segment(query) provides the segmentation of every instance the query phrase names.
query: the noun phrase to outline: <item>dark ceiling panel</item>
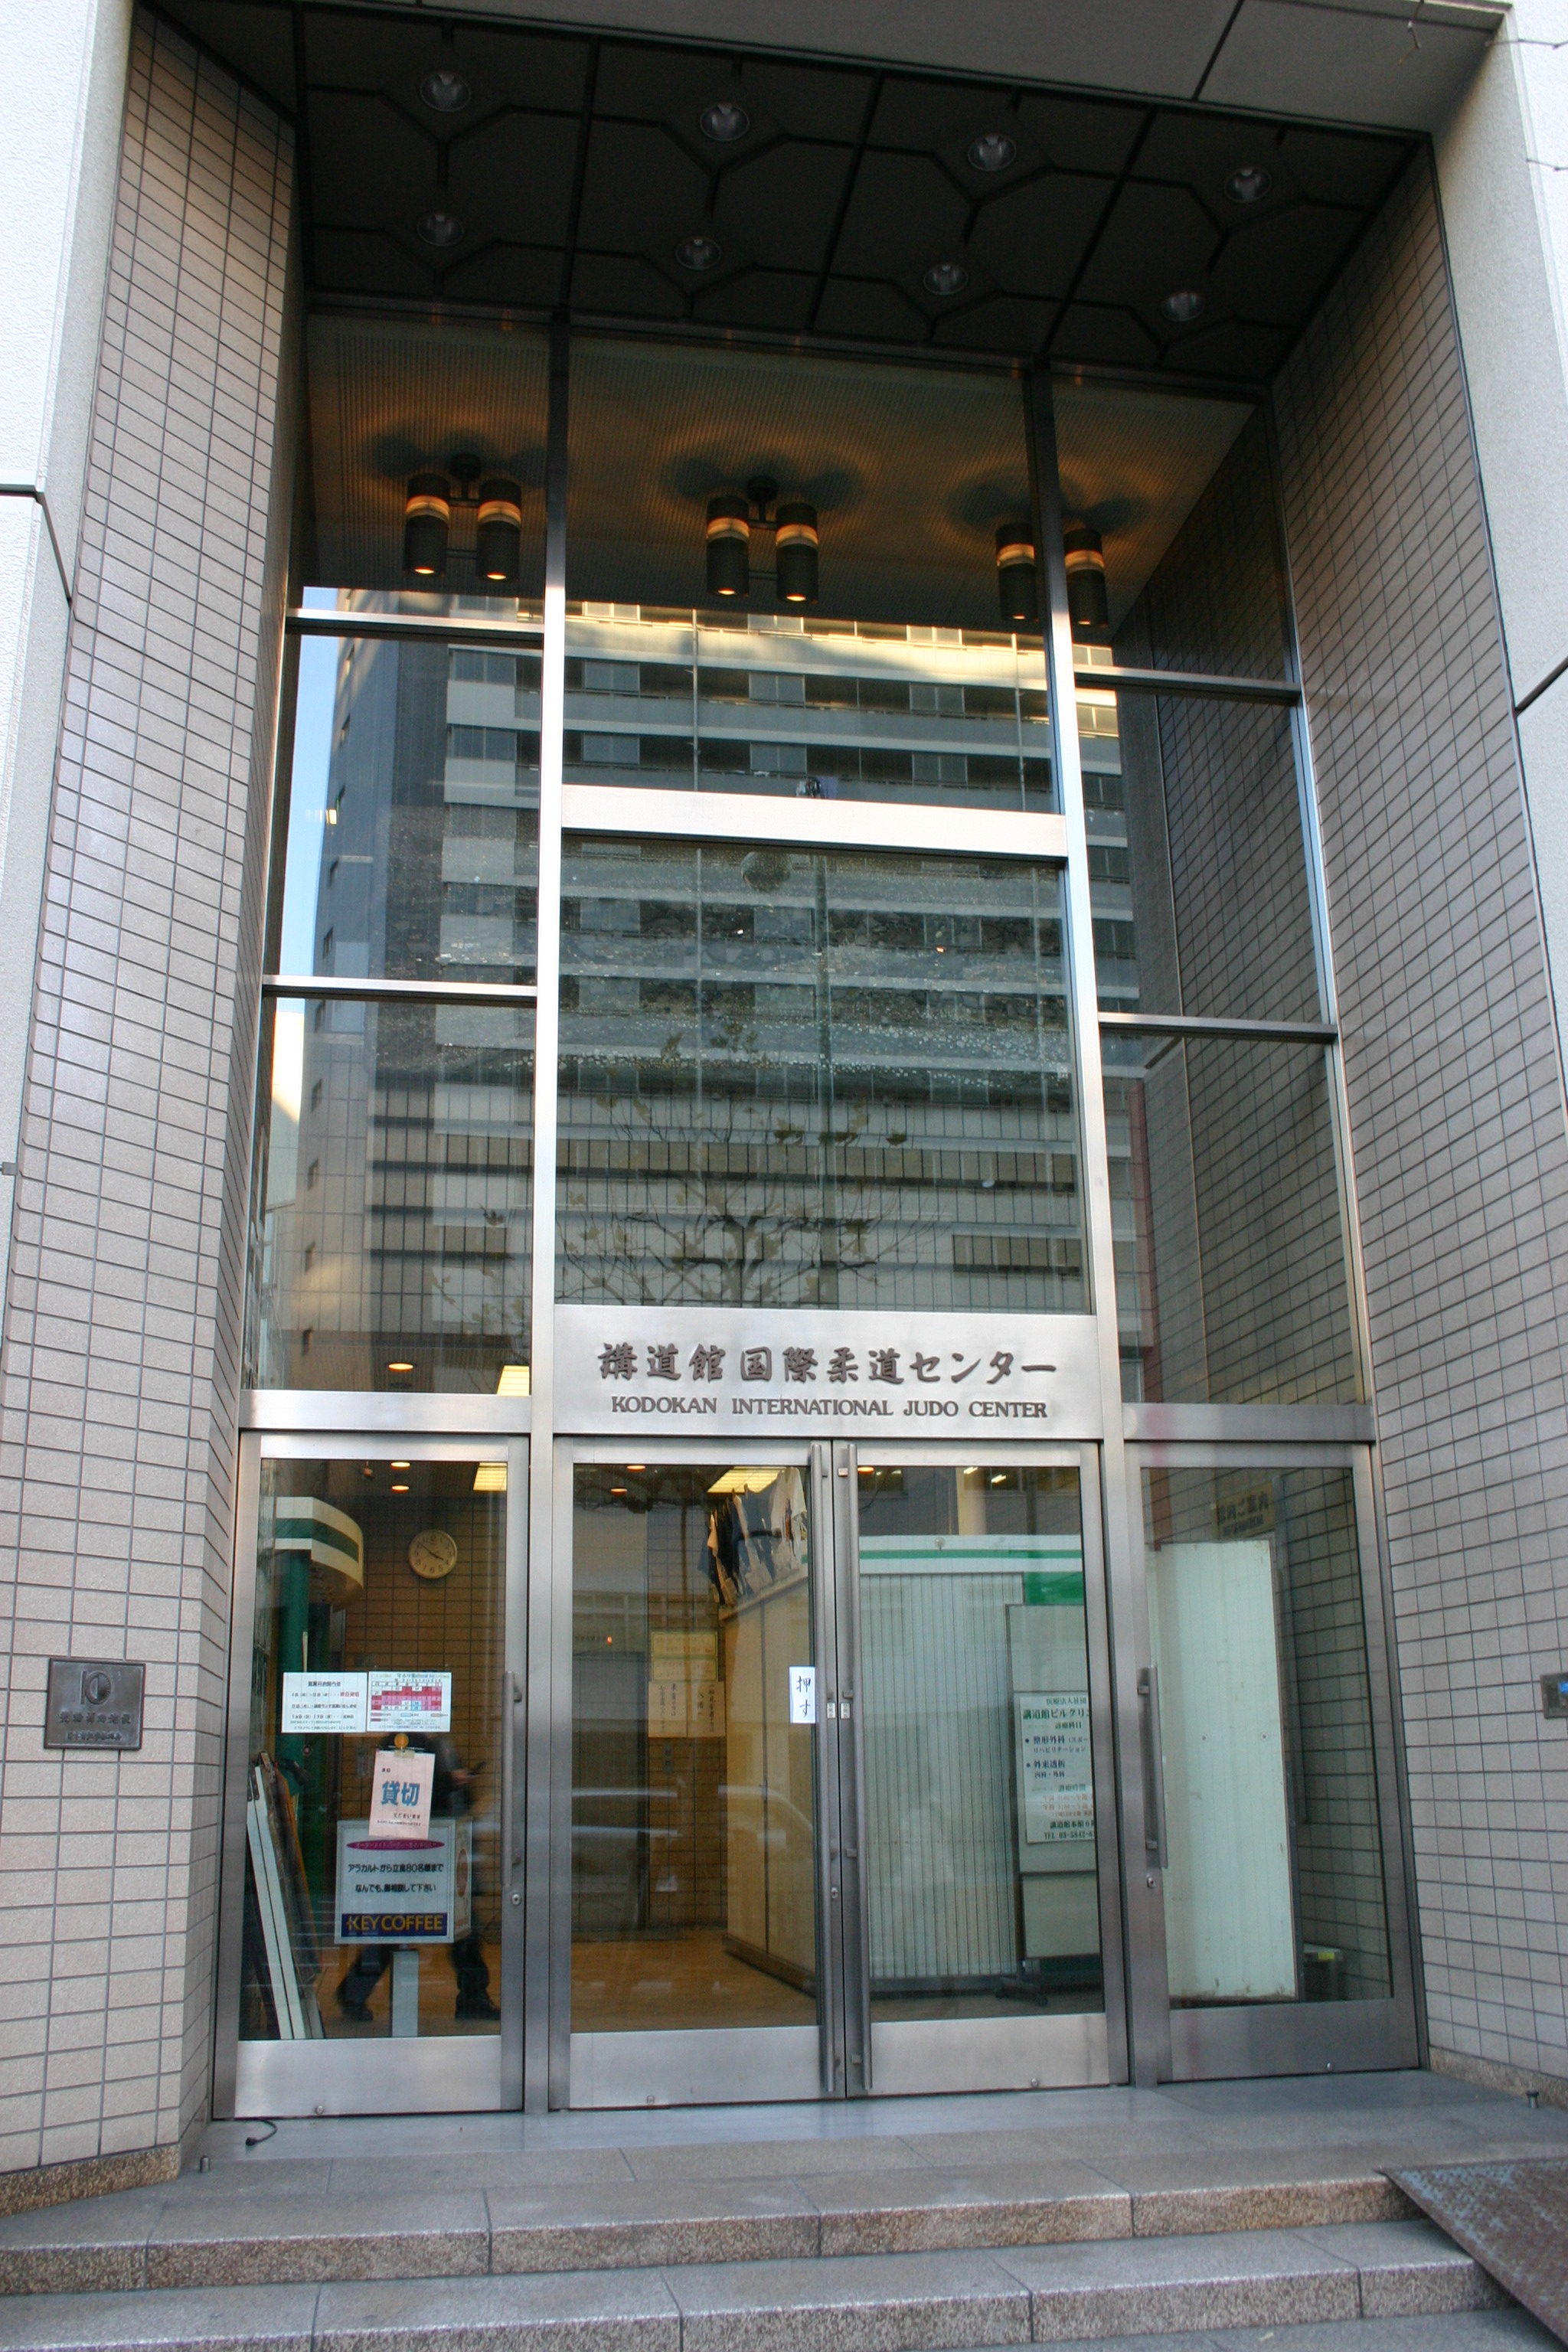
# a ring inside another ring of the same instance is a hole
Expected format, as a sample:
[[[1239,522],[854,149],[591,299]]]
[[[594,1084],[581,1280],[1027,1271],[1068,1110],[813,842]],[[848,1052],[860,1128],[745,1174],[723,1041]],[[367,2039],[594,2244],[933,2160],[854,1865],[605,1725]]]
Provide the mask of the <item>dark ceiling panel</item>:
[[[176,24],[184,26],[202,46],[224,59],[238,74],[291,115],[297,103],[291,21],[288,12],[275,5],[259,5],[254,0],[171,0],[164,10]]]
[[[469,244],[483,236],[500,236],[533,245],[553,245],[558,250],[566,236],[578,129],[569,118],[513,110],[495,116],[451,151],[446,204],[463,221]]]
[[[447,299],[511,309],[549,310],[560,295],[561,261],[557,249],[499,239],[470,254],[464,252],[447,265],[442,292]]]
[[[316,226],[383,227],[400,239],[415,237],[416,219],[437,204],[437,153],[433,143],[377,95],[312,92],[310,105],[312,196]]]
[[[868,72],[814,68],[765,58],[743,59],[736,82],[749,112],[760,105],[791,138],[828,140],[850,143],[858,140],[875,78]]]
[[[1137,179],[1186,184],[1200,198],[1222,234],[1257,215],[1296,201],[1302,192],[1282,155],[1276,129],[1238,118],[1164,113],[1155,117],[1132,169]],[[1240,205],[1226,195],[1225,184],[1231,175],[1248,165],[1266,169],[1273,184],[1268,194],[1251,205]]]
[[[597,121],[591,135],[579,226],[580,249],[658,251],[662,262],[669,261],[676,245],[689,236],[707,230],[708,177],[660,126]]]
[[[818,333],[903,345],[923,342],[928,329],[924,314],[893,285],[879,280],[859,280],[836,275],[825,289],[815,322]]]
[[[1216,300],[1230,311],[1255,320],[1289,325],[1301,315],[1304,299],[1310,308],[1355,234],[1362,216],[1353,211],[1301,204],[1248,225],[1229,238],[1214,268],[1211,282]]]
[[[401,246],[382,234],[318,227],[315,234],[316,283],[323,292],[380,298],[425,299],[434,291],[434,273]]]
[[[588,50],[584,40],[447,20],[376,18],[372,26],[364,17],[312,8],[303,12],[307,77],[313,85],[384,91],[427,121],[433,131],[459,138],[496,109],[512,104],[575,114],[580,109]],[[471,103],[457,115],[442,115],[428,108],[419,95],[425,75],[443,68],[458,71],[470,86]]]
[[[721,184],[714,213],[714,228],[726,251],[742,247],[753,259],[772,268],[819,272],[827,259],[827,248],[852,157],[846,147],[792,142],[780,144],[727,170]]]
[[[971,236],[969,252],[992,279],[1016,292],[1041,297],[1064,295],[1071,286],[1113,190],[1114,183],[1051,172],[1007,194],[1001,195],[983,206]]]
[[[1180,289],[1206,292],[1209,268],[1219,240],[1215,227],[1194,196],[1185,188],[1128,183],[1115,201],[1079,289],[1086,300],[1125,303],[1155,318],[1166,295]]]
[[[938,320],[932,338],[942,348],[1006,355],[1033,352],[1045,346],[1058,308],[1050,302],[1029,301],[1008,294],[999,293],[984,297],[963,311]]]
[[[800,333],[808,326],[816,281],[816,276],[773,269],[747,268],[711,289],[702,289],[693,302],[693,314],[698,320],[717,325],[752,328],[778,333]]]
[[[710,52],[609,43],[602,48],[595,94],[596,112],[633,121],[668,122],[695,149],[709,148],[717,161],[723,160],[727,150],[703,139],[699,120],[705,108],[724,99],[738,101],[752,119],[751,141],[777,131],[788,135],[849,140],[857,136],[871,79],[867,73]]]
[[[1019,117],[1054,164],[1062,171],[1118,173],[1123,169],[1138,137],[1148,120],[1148,110],[1041,92],[1025,91],[1019,98]]]
[[[1160,356],[1160,343],[1128,310],[1078,302],[1068,307],[1052,335],[1049,347],[1051,359],[1090,365],[1145,368],[1156,363]]]
[[[1168,348],[1164,362],[1166,369],[1258,383],[1267,382],[1285,357],[1291,338],[1288,329],[1223,320],[1207,330],[1196,329]]]
[[[647,261],[637,255],[601,255],[578,251],[573,279],[573,307],[585,314],[610,315],[653,321],[679,320],[684,314],[686,301],[682,293]]]
[[[241,0],[168,0],[198,37],[292,110],[298,29],[309,92],[303,150],[315,243],[305,246],[313,284],[323,291],[538,310],[554,306],[568,280],[574,310],[727,328],[1026,358],[1047,347],[1054,358],[1255,381],[1298,334],[1410,150],[1397,138],[983,81],[568,32],[415,11]],[[424,76],[443,65],[461,74],[472,96],[456,114],[440,114],[420,96]],[[726,98],[745,110],[745,132],[728,143],[702,132],[703,109]],[[463,239],[446,252],[418,243],[418,218],[439,209],[461,220]],[[980,172],[968,151],[984,131],[1002,131],[1017,151],[999,173]],[[1261,163],[1271,184],[1257,204],[1237,204],[1225,183],[1244,163]],[[679,264],[676,250],[693,236],[713,237],[723,257],[707,273]],[[1189,289],[1205,298],[1200,319],[1181,327],[1161,310],[1166,295]],[[948,299],[922,282],[942,262],[962,265],[966,281]],[[582,156],[582,111],[594,55],[594,117]]]
[[[1380,202],[1394,174],[1410,152],[1409,142],[1381,137],[1290,127],[1284,133],[1281,151],[1305,192],[1318,201],[1344,203],[1366,209]]]
[[[873,146],[939,154],[953,167],[963,183],[981,192],[995,181],[968,163],[968,148],[979,136],[994,132],[1012,138],[1021,152],[1011,171],[1026,170],[1047,159],[1020,119],[1008,89],[984,85],[950,85],[891,77],[882,89],[868,134]]]
[[[915,288],[930,265],[958,258],[969,207],[967,200],[934,160],[927,157],[868,152],[861,162],[835,257],[835,273],[892,276]]]

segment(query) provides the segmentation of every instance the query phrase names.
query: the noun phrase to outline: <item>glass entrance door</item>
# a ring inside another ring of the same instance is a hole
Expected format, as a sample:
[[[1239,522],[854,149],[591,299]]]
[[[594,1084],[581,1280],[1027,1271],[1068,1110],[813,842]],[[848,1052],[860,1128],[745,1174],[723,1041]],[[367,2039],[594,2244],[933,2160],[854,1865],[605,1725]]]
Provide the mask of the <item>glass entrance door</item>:
[[[556,1905],[555,1973],[569,1988],[569,2082],[573,2105],[637,2105],[1095,2083],[1112,2078],[1105,1982],[1121,1987],[1114,1841],[1098,1819],[1113,1788],[1097,1478],[1079,1453],[963,1461],[903,1451],[864,1460],[842,1444],[734,1458],[611,1459],[606,1448],[563,1447],[562,1486],[572,1496],[570,1906]]]
[[[1092,1448],[1030,1457],[833,1452],[839,1518],[838,1728],[854,1801],[844,1807],[847,1874],[864,1941],[864,1969],[847,1970],[845,2088],[882,2094],[1102,2083],[1110,2079],[1104,1956],[1119,1952],[1114,1831],[1096,1819],[1114,1788],[1096,1455]],[[863,1990],[866,2032],[858,2040],[857,1973]]]
[[[521,2102],[521,1910],[514,1825],[527,1448],[524,1441],[374,1440],[256,1433],[243,1440],[227,1759],[216,2114],[268,2116],[502,2107]]]
[[[1133,1525],[1147,1601],[1149,1665],[1139,1677],[1151,1873],[1163,1909],[1166,2043],[1159,2071],[1173,2079],[1415,2064],[1416,2053],[1394,1788],[1391,1703],[1382,1632],[1369,1460],[1364,1449],[1148,1445],[1129,1450]]]

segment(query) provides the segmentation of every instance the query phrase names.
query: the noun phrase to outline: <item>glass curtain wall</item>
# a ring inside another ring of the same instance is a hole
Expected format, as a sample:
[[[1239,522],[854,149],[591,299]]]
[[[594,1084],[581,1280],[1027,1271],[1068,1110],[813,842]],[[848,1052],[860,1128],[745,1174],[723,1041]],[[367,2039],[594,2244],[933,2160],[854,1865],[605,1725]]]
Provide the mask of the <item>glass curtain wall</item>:
[[[1058,868],[1031,862],[568,835],[563,855],[557,1297],[576,1303],[1077,1312],[1087,1307],[1084,1211]]]
[[[370,327],[379,377],[341,352],[344,323],[318,320],[311,328],[316,480],[315,575],[354,584],[305,592],[308,633],[292,636],[285,715],[292,723],[278,801],[252,1199],[245,1384],[263,1389],[495,1391],[504,1379],[525,1385],[530,1351],[533,984],[536,980],[545,349],[539,338]]]
[[[546,347],[540,337],[313,321],[311,577],[293,634],[266,964],[243,1378],[253,1389],[526,1394],[531,1377],[534,992],[559,945],[555,1297],[574,1303],[1085,1313],[1091,1256],[1063,874],[991,822],[1058,811],[1023,383],[1015,374],[573,339],[563,772],[566,785],[658,789],[645,831],[574,813],[557,907],[539,905]],[[1302,817],[1301,723],[1264,417],[1245,404],[1075,383],[1054,393],[1093,935],[1103,1075],[1122,1386],[1132,1403],[1348,1404],[1362,1396],[1338,1147],[1337,1066]],[[722,1481],[751,1475],[719,1461],[704,1470],[579,1474],[574,1918],[582,2018],[630,2022],[616,1939],[674,1935],[699,1974],[773,1951],[772,1912],[744,1909],[744,1838],[774,1850],[735,1793],[783,1772],[805,1822],[813,1800],[793,1748],[771,1763],[764,1668],[750,1730],[728,1595],[698,1558]],[[1055,1546],[1052,1593],[954,1585],[954,1607],[987,1609],[992,1664],[1067,1700],[1083,1666],[1078,1496],[1028,1474],[976,1499],[954,1470],[913,1506],[882,1474],[862,1499],[871,1612],[932,1601],[898,1545]],[[1091,2008],[1101,1999],[1091,1840],[1066,1864],[1016,1851],[992,1890],[1015,1933],[1005,1966],[900,1960],[895,1899],[874,1969],[884,2015],[987,2014],[999,2000]],[[1288,1692],[1279,1721],[1295,1991],[1377,1990],[1376,1837],[1307,1836],[1312,1772],[1329,1820],[1371,1802],[1370,1750],[1352,1706],[1339,1727],[1362,1761],[1331,1789]],[[1367,1662],[1332,1485],[1275,1497],[1268,1536],[1273,1657],[1282,1690],[1328,1687],[1339,1655]],[[1151,1475],[1144,1495],[1154,1648],[1178,1680],[1208,1496]],[[784,845],[692,838],[668,792],[804,803]],[[795,1906],[756,2018],[811,2011],[814,1925]],[[649,1730],[661,1682],[727,1709],[725,1730]],[[885,846],[834,846],[826,801],[885,805]],[[500,481],[513,537],[497,575],[480,537]],[[271,1717],[255,1727],[253,1764],[290,1752]],[[939,1873],[965,1850],[955,1815],[932,1850]],[[1059,1615],[1048,1661],[1031,1609]]]
[[[1060,386],[1056,402],[1102,1047],[1124,1396],[1151,1402],[1345,1403],[1359,1398],[1330,1049],[1313,920],[1275,496],[1262,413],[1234,404],[1089,385]]]
[[[564,768],[566,782],[1016,809],[1055,807],[1021,385],[1011,378],[739,352],[673,351],[579,337],[573,345],[568,527],[569,588]]]

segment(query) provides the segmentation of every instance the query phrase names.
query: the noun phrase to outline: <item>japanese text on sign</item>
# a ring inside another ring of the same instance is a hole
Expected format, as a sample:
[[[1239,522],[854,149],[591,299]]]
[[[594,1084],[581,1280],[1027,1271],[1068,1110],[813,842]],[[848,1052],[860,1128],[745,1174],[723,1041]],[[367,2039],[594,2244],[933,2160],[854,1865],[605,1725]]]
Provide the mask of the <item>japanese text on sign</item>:
[[[1095,1830],[1089,1744],[1089,1702],[1087,1693],[1066,1692],[1019,1696],[1017,1701],[1025,1841],[1031,1845],[1057,1845],[1092,1838]]]
[[[370,1822],[372,1837],[422,1841],[428,1837],[436,1759],[431,1752],[389,1749],[376,1754],[373,1777]]]
[[[365,1729],[372,1734],[398,1732],[430,1733],[450,1731],[452,1679],[450,1673],[415,1670],[373,1671],[369,1673]]]

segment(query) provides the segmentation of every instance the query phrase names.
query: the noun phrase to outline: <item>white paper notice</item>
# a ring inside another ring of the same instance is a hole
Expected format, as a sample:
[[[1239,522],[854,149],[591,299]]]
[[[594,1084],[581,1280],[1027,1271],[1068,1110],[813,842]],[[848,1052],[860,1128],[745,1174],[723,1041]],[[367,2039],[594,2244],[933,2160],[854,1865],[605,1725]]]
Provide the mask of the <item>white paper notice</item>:
[[[372,1784],[370,1828],[372,1838],[388,1838],[398,1841],[428,1839],[436,1759],[430,1752],[383,1750],[376,1755]]]
[[[816,1678],[815,1666],[810,1665],[790,1667],[789,1675],[790,1721],[792,1725],[815,1725],[817,1719],[816,1706]]]
[[[450,1730],[452,1683],[451,1673],[417,1670],[370,1671],[365,1729],[370,1733],[418,1732],[447,1732]]]
[[[365,1730],[367,1696],[365,1674],[321,1672],[287,1673],[283,1674],[280,1730],[286,1733],[357,1734]]]

